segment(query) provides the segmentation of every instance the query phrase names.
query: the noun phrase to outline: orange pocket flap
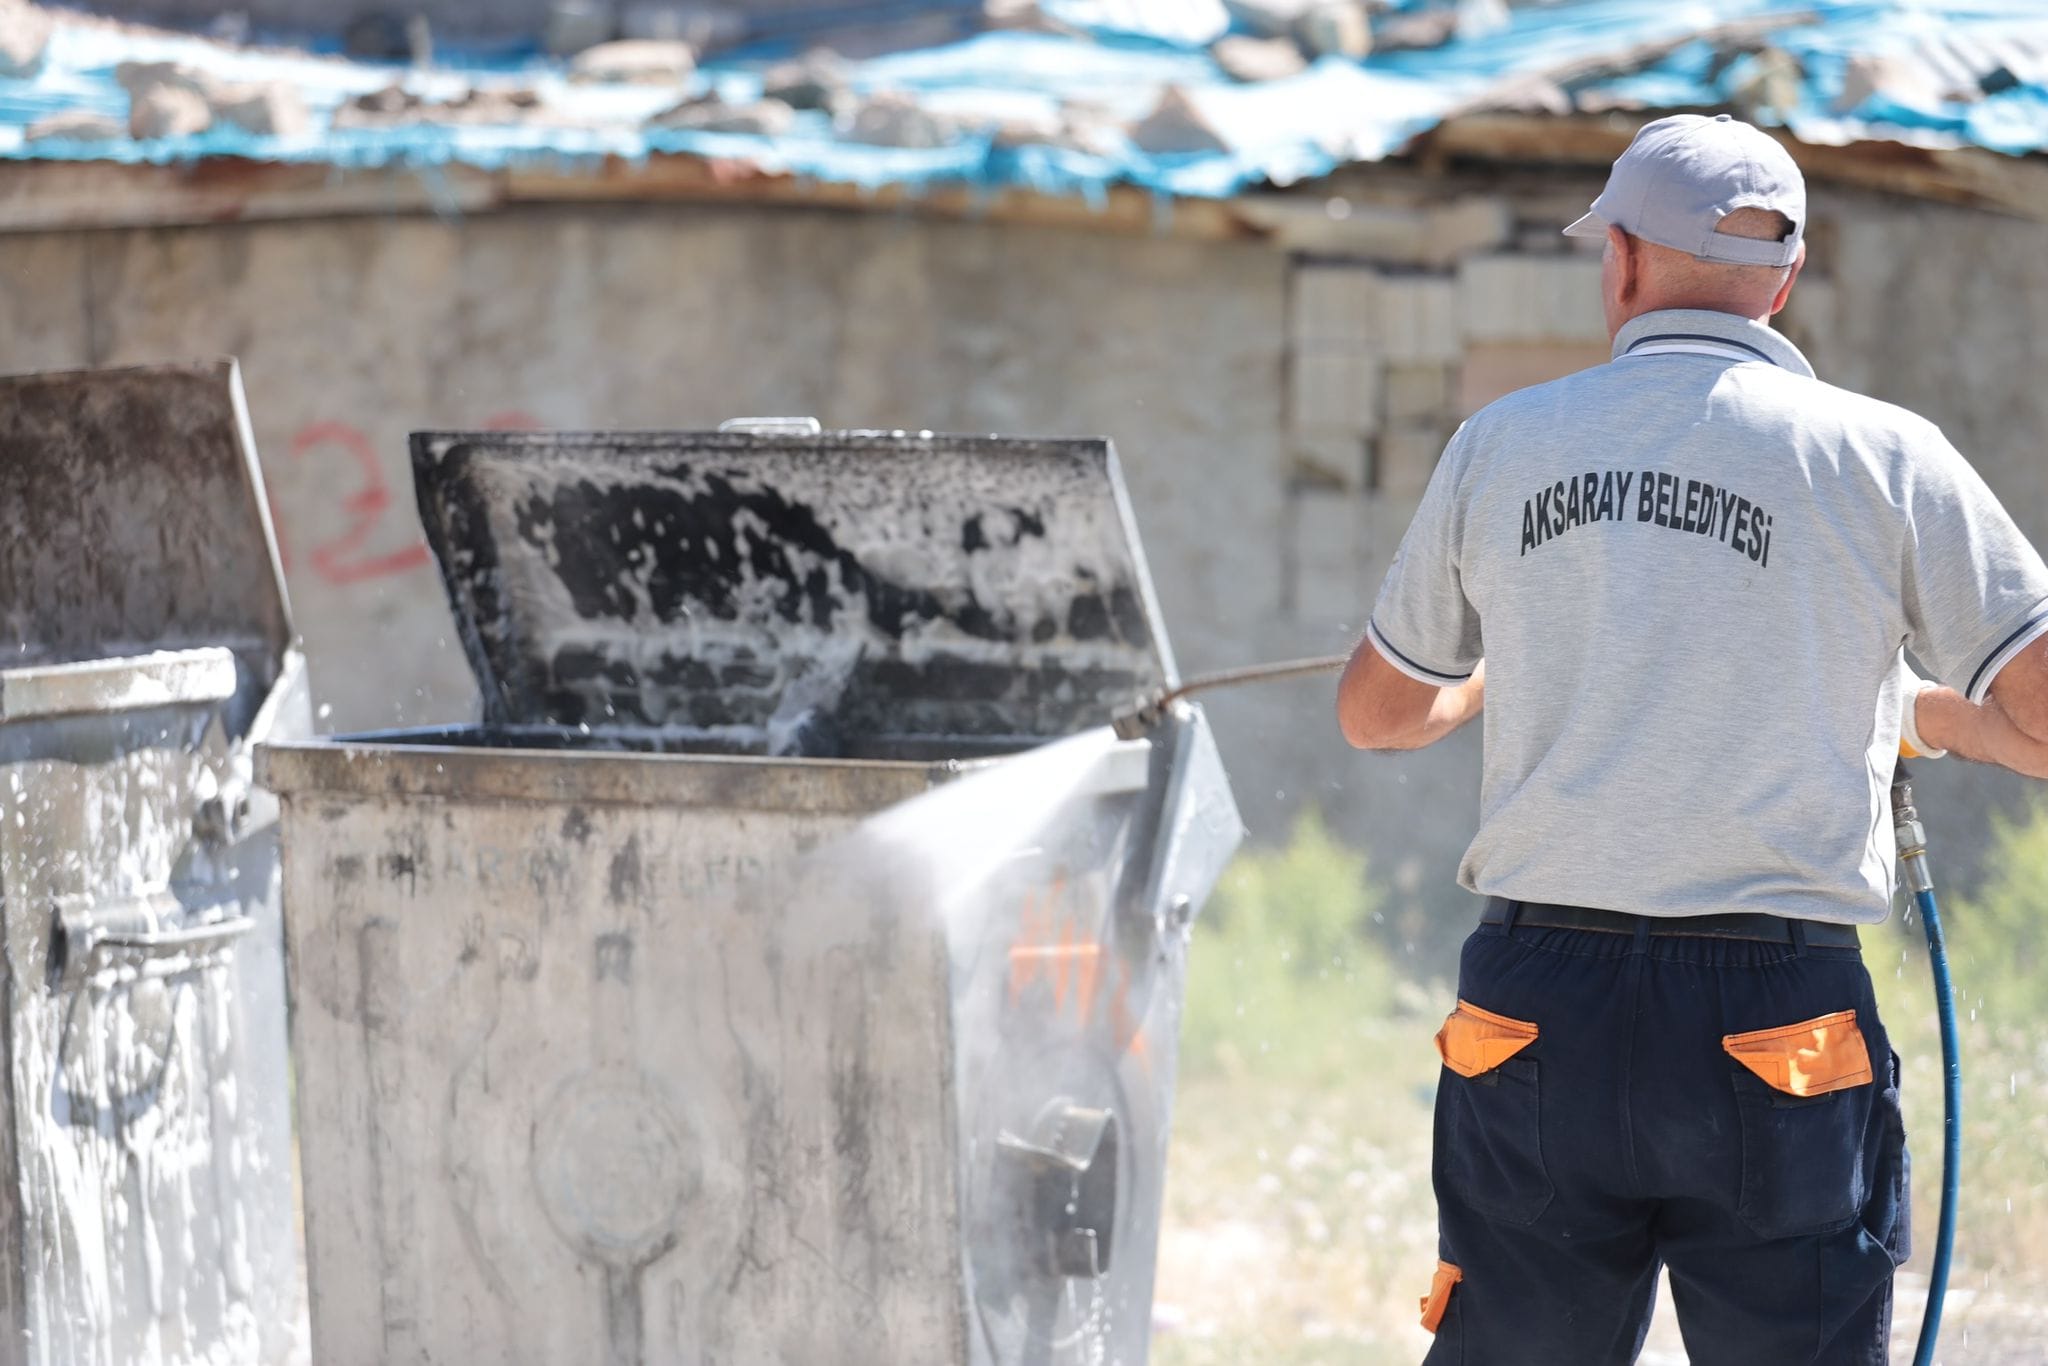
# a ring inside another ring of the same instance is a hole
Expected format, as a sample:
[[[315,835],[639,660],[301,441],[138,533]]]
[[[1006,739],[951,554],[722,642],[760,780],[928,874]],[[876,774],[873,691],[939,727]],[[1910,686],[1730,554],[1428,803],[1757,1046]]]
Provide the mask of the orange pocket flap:
[[[1759,1078],[1780,1092],[1799,1097],[1817,1096],[1870,1083],[1873,1079],[1868,1049],[1853,1010],[1845,1010],[1793,1025],[1724,1036],[1724,1050]]]
[[[1437,1332],[1446,1311],[1452,1290],[1462,1279],[1462,1271],[1458,1266],[1439,1260],[1429,1294],[1421,1298],[1421,1326],[1433,1334]]]
[[[1437,1048],[1445,1065],[1461,1076],[1474,1077],[1498,1067],[1538,1038],[1537,1025],[1488,1012],[1461,999],[1436,1036]]]

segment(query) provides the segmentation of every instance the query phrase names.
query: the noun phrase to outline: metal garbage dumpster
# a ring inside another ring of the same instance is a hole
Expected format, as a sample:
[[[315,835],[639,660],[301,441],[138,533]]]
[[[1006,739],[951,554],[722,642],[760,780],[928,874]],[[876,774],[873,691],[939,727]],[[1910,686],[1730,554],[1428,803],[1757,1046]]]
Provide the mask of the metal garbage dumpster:
[[[419,504],[483,698],[481,724],[265,747],[261,773],[281,798],[315,1358],[324,1366],[441,1361],[544,1363],[1142,1363],[1145,1359],[1188,924],[1242,835],[1223,769],[1199,710],[1176,706],[1147,738],[1118,742],[1105,724],[1173,670],[1108,443],[792,430],[630,434],[452,433],[414,436]]]
[[[310,733],[310,714],[236,366],[225,363],[0,378],[0,811],[0,904],[5,1012],[0,1034],[0,1363],[284,1363],[305,1357],[305,1319],[294,1210],[275,804],[250,783],[253,742]]]

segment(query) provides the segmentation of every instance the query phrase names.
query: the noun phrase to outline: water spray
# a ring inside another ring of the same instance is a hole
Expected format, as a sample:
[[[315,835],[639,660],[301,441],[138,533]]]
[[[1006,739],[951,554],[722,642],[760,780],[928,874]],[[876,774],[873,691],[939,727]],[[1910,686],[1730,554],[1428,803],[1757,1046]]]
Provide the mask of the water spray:
[[[1896,766],[1892,788],[1895,830],[1903,875],[1921,915],[1928,944],[1937,1002],[1944,1080],[1943,1175],[1936,1243],[1925,1309],[1912,1366],[1932,1366],[1951,1265],[1956,1227],[1962,1131],[1962,1093],[1957,1014],[1944,937],[1927,857],[1926,835],[1914,804],[1912,788],[1904,762]]]

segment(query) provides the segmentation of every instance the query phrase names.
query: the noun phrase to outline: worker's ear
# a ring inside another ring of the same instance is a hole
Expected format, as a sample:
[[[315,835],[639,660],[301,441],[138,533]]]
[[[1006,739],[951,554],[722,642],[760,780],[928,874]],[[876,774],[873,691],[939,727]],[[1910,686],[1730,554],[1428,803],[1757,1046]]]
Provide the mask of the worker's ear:
[[[1790,294],[1807,258],[1807,244],[1802,240],[1800,244],[1798,253],[1773,299],[1770,308],[1770,315],[1775,316],[1784,308],[1789,299]]]
[[[1620,228],[1610,224],[1607,229],[1607,252],[1605,284],[1612,304],[1616,306],[1624,317],[1630,315],[1641,288],[1642,258],[1637,241]]]

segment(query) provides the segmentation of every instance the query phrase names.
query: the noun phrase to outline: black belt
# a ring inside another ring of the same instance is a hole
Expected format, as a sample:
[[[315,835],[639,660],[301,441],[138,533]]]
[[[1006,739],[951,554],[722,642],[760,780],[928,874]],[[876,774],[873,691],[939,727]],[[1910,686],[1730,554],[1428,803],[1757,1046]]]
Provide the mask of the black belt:
[[[1570,929],[1633,935],[1642,930],[1652,937],[1682,936],[1760,941],[1780,944],[1835,948],[1861,948],[1855,925],[1811,920],[1796,920],[1765,914],[1737,913],[1674,917],[1649,916],[1557,904],[1517,902],[1491,896],[1487,901],[1480,922],[1486,924]]]

